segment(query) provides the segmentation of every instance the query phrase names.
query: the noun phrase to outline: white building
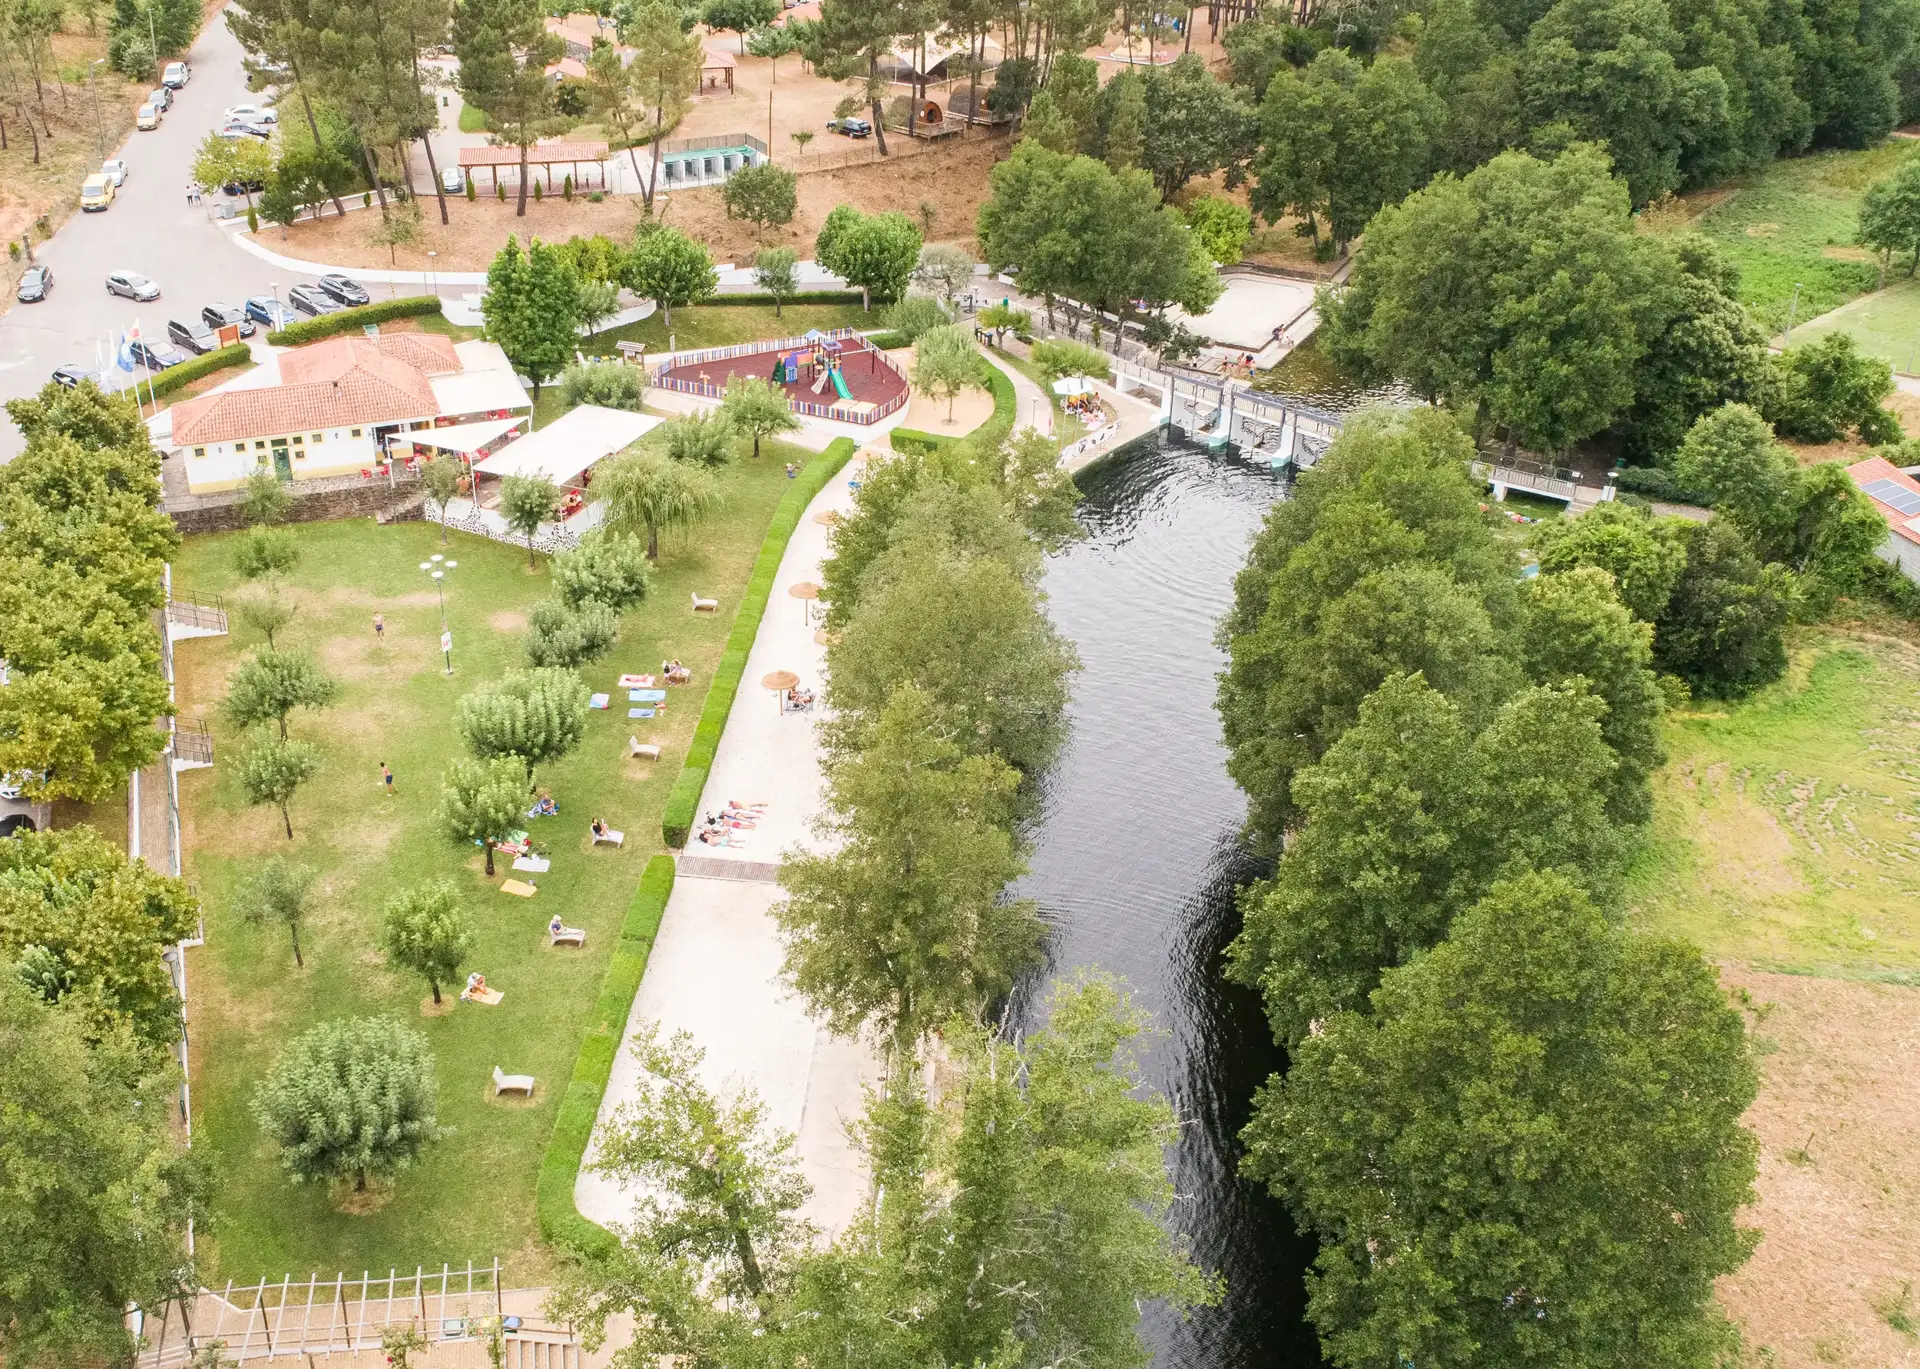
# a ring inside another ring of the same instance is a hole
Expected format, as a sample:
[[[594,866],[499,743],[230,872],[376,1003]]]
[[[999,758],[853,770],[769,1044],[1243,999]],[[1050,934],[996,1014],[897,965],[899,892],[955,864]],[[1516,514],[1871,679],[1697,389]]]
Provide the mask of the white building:
[[[202,494],[237,488],[256,469],[267,469],[290,481],[372,472],[383,464],[392,439],[411,430],[530,417],[533,404],[498,346],[482,342],[455,343],[434,333],[398,333],[366,337],[341,337],[284,352],[239,379],[171,407],[169,449],[181,459],[191,493]]]
[[[1899,567],[1909,579],[1920,582],[1920,484],[1882,457],[1872,457],[1851,465],[1847,470],[1856,485],[1873,501],[1888,523],[1889,535],[1876,554]]]

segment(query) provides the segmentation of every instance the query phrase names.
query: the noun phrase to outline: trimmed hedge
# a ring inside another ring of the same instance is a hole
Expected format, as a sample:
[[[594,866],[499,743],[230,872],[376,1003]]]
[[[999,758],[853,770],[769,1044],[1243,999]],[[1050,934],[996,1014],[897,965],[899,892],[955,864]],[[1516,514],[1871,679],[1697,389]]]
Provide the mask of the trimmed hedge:
[[[296,346],[393,319],[442,313],[442,301],[438,294],[403,298],[344,309],[338,312],[295,323],[269,333],[265,341],[274,346]]]
[[[631,1009],[676,878],[673,857],[660,853],[650,859],[626,913],[619,940],[595,1006],[593,1021],[585,1036],[539,1172],[537,1188],[537,1211],[542,1233],[548,1241],[589,1254],[604,1252],[616,1240],[609,1231],[579,1213],[573,1195],[581,1164]]]
[[[151,394],[156,398],[164,397],[207,375],[229,368],[251,364],[251,351],[245,343],[235,343],[199,356],[163,372],[151,379]]]
[[[867,339],[870,344],[880,350],[892,350],[911,346],[911,340],[898,331],[884,331],[869,335]]]
[[[781,306],[800,304],[835,304],[858,303],[862,297],[860,291],[830,290],[808,291],[782,297]],[[759,305],[770,306],[775,305],[775,296],[764,292],[717,293],[693,307]]]
[[[706,780],[788,541],[810,500],[840,471],[856,450],[851,438],[837,438],[818,457],[804,466],[781,499],[765,536],[706,697],[681,774],[667,800],[662,819],[663,837],[670,848],[681,849],[687,842]]]
[[[1008,433],[1012,432],[1017,416],[1017,397],[1012,382],[1000,368],[982,358],[987,372],[988,388],[994,400],[993,415],[970,433],[957,437],[939,435],[897,427],[891,431],[889,438],[893,450],[902,453],[929,454],[950,443],[975,437],[991,427],[997,427]]]

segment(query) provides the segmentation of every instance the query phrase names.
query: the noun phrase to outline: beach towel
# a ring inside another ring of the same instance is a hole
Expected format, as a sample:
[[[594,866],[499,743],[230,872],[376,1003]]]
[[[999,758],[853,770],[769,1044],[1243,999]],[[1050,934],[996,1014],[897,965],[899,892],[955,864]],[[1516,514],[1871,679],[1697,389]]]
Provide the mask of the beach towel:
[[[504,996],[504,991],[490,990],[474,992],[463,991],[461,997],[463,1001],[468,1001],[490,1006],[499,1004]]]
[[[610,695],[606,693],[593,693],[590,699],[590,709],[605,710],[610,706]]]
[[[652,707],[633,707],[628,710],[627,716],[631,719],[652,718],[656,716],[657,710]]]
[[[515,858],[511,867],[516,870],[533,873],[546,873],[550,868],[550,858],[544,858],[533,856],[523,856]]]
[[[537,892],[537,887],[533,884],[512,879],[508,879],[501,885],[501,891],[520,897],[533,897]]]
[[[631,703],[643,703],[664,701],[667,697],[666,691],[661,689],[634,689],[629,691],[628,698]]]

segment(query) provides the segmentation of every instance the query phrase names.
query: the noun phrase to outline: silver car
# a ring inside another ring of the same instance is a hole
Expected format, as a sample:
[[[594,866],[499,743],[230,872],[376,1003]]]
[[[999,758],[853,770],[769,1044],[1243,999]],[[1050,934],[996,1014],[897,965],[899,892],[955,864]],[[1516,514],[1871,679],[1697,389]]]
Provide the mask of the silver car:
[[[138,272],[121,270],[109,274],[106,279],[106,287],[109,294],[121,296],[140,302],[150,302],[160,298],[161,290],[157,284]]]

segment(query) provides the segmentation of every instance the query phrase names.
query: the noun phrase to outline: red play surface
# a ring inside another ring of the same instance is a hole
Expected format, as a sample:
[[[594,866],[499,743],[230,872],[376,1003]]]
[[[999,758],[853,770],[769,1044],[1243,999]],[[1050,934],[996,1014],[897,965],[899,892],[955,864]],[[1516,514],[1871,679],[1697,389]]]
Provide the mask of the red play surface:
[[[863,343],[842,343],[841,372],[853,401],[881,405],[901,395],[909,388],[906,380]],[[770,348],[725,359],[674,366],[666,372],[668,378],[679,381],[702,382],[723,389],[732,374],[771,379],[778,350]],[[810,403],[832,405],[841,402],[830,381],[816,394],[812,388],[817,377],[802,364],[799,382],[783,386],[790,398]]]

